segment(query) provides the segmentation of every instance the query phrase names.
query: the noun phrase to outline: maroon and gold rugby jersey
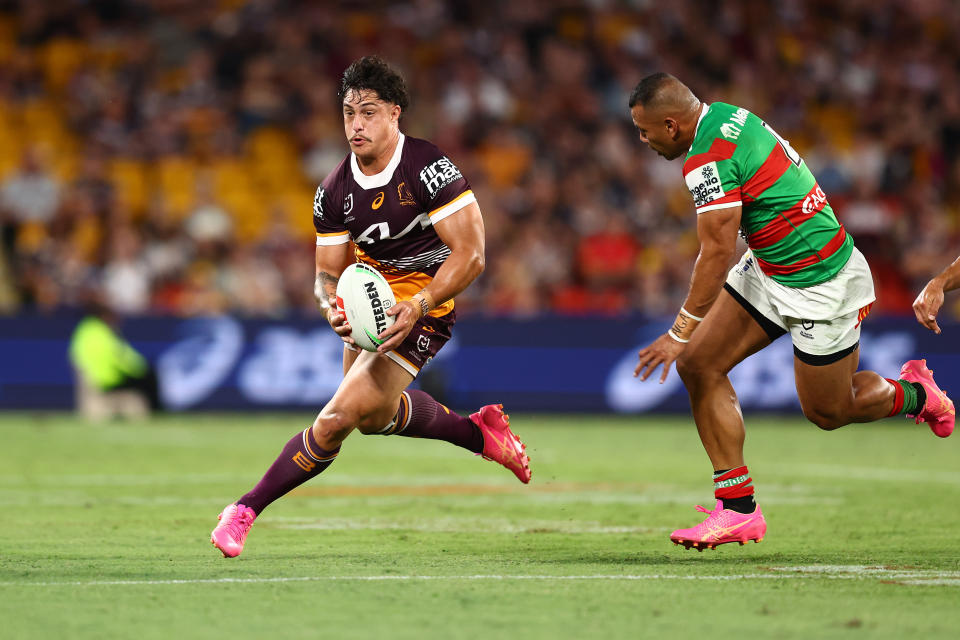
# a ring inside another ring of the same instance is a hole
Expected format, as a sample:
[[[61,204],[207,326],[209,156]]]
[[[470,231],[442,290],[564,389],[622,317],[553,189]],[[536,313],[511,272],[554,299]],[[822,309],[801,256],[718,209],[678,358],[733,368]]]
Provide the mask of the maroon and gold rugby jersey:
[[[335,245],[354,241],[357,259],[377,269],[386,277],[398,301],[408,299],[429,283],[451,251],[434,231],[433,224],[459,211],[476,200],[468,182],[456,166],[433,143],[401,134],[396,149],[386,169],[370,177],[361,172],[354,154],[350,154],[334,169],[317,189],[314,201],[314,223],[318,246]],[[430,315],[438,317],[450,312],[455,304],[450,300],[431,311]]]

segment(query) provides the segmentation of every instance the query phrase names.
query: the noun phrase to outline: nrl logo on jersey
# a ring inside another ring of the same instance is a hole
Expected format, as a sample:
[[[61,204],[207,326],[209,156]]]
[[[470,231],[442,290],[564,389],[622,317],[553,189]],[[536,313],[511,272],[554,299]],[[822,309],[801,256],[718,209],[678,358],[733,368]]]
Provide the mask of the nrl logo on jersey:
[[[684,177],[694,200],[695,207],[699,208],[721,198],[725,195],[717,169],[716,162],[714,161],[693,170]]]
[[[433,198],[441,189],[457,180],[462,178],[462,174],[456,166],[445,156],[425,167],[419,174],[419,178],[426,188],[430,197]]]
[[[321,184],[316,191],[313,204],[314,216],[318,219],[323,217],[324,200],[326,196],[324,187]]]

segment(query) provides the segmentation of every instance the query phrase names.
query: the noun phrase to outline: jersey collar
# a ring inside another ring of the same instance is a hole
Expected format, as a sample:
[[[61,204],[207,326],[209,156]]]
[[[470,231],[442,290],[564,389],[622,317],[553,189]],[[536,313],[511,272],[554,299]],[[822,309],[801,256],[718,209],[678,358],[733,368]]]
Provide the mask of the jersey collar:
[[[353,177],[359,186],[366,190],[379,188],[389,183],[393,176],[395,170],[399,164],[402,154],[405,138],[404,134],[399,133],[398,142],[393,155],[388,164],[381,172],[373,175],[367,175],[363,174],[359,167],[356,155],[352,152],[350,162]]]
[[[698,119],[696,126],[693,140],[695,141],[702,121],[707,114],[710,108],[710,105],[706,103],[702,103],[702,110]],[[688,147],[688,155],[694,143],[692,141],[689,149]]]

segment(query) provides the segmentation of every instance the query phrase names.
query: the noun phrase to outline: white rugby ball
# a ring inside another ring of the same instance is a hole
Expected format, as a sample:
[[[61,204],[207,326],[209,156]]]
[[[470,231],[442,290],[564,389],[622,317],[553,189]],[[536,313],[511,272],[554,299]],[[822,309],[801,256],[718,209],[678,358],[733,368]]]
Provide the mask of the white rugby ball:
[[[339,309],[345,312],[346,318],[352,330],[351,335],[357,346],[373,353],[383,341],[377,337],[382,331],[394,324],[396,317],[385,314],[396,302],[393,292],[384,277],[375,269],[363,263],[355,263],[347,267],[340,276],[336,291],[337,304]]]

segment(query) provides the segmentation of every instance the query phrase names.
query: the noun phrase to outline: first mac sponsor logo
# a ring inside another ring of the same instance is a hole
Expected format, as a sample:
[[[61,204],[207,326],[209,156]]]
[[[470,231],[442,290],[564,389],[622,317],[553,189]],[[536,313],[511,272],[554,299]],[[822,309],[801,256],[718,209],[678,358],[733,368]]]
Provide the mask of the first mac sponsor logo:
[[[420,172],[419,177],[427,190],[430,198],[434,198],[441,189],[463,177],[460,170],[445,156],[427,166]]]

